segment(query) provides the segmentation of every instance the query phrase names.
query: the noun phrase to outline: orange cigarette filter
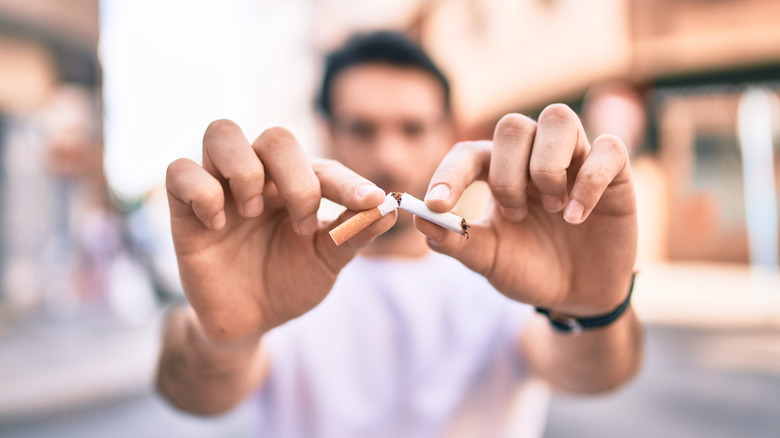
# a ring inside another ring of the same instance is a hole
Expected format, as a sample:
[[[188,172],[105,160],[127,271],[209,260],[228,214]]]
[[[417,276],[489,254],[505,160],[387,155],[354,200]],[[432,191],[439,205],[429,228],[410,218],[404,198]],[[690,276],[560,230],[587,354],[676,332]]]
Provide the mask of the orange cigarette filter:
[[[383,202],[377,207],[359,212],[354,216],[333,229],[329,233],[335,244],[338,246],[385,215],[398,208],[399,202],[392,194],[388,194]]]
[[[330,231],[329,233],[335,244],[338,246],[384,216],[378,207],[359,212],[355,215]]]

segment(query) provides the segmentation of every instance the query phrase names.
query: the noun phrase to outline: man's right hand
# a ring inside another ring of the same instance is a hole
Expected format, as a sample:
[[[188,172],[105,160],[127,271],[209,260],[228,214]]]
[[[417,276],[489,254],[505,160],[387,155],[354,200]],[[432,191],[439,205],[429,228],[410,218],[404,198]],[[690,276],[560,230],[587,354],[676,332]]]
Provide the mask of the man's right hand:
[[[316,214],[323,196],[348,208],[336,224],[352,212],[371,208],[380,204],[385,196],[382,190],[337,162],[328,160],[309,161],[294,136],[283,128],[272,128],[265,131],[250,145],[240,128],[231,121],[219,120],[210,124],[204,136],[202,167],[188,159],[180,159],[169,165],[166,181],[171,214],[172,232],[183,287],[203,331],[211,340],[228,342],[254,339],[266,331],[306,312],[321,302],[330,290],[339,272],[354,256],[358,248],[367,244],[394,224],[395,214],[391,214],[367,228],[344,245],[337,247],[326,233],[334,224],[319,225]]]

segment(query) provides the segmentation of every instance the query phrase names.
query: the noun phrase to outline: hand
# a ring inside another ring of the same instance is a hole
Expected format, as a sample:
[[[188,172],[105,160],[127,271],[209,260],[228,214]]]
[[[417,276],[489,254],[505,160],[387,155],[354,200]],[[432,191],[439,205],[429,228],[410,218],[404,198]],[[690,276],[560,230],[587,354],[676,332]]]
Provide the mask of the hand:
[[[492,142],[467,142],[456,145],[441,163],[430,183],[426,203],[433,210],[442,212],[451,210],[467,186],[477,179],[487,181],[494,198],[490,213],[485,219],[472,225],[468,240],[416,217],[417,227],[427,235],[432,249],[456,257],[469,268],[483,275],[501,292],[513,299],[576,316],[595,316],[611,311],[626,298],[634,265],[637,245],[636,202],[626,147],[616,136],[604,135],[589,143],[579,118],[569,107],[558,104],[549,106],[541,113],[538,123],[525,116],[513,114],[503,117],[497,125]]]
[[[391,214],[371,226],[344,245],[336,247],[326,232],[352,212],[379,206],[385,196],[382,190],[335,161],[319,160],[310,163],[293,135],[282,128],[273,128],[263,132],[251,146],[237,125],[227,120],[212,122],[203,137],[203,167],[187,159],[178,160],[169,165],[166,182],[170,207],[173,238],[185,293],[205,333],[212,339],[226,341],[250,339],[311,309],[323,299],[331,288],[338,273],[356,253],[358,247],[365,245],[394,224],[395,214]],[[333,224],[321,227],[315,215],[323,196],[347,207],[348,211]]]

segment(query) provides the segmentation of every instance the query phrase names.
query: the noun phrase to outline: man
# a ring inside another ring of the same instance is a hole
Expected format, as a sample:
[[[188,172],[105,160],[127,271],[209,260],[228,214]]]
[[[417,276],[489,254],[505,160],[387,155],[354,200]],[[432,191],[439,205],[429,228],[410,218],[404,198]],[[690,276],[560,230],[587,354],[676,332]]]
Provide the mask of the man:
[[[319,103],[329,126],[327,149],[333,160],[307,160],[293,134],[279,127],[264,131],[251,145],[236,125],[225,120],[212,123],[205,132],[202,167],[186,159],[171,163],[167,177],[173,234],[182,281],[191,306],[171,313],[166,328],[158,379],[159,390],[179,408],[202,414],[222,413],[259,389],[260,427],[267,436],[500,436],[507,428],[512,389],[533,375],[562,390],[589,393],[616,388],[636,373],[641,355],[638,324],[628,302],[637,238],[634,194],[625,146],[618,138],[604,135],[590,144],[576,115],[563,105],[546,108],[537,121],[513,113],[499,121],[492,141],[458,143],[453,147],[447,81],[423,52],[400,35],[383,32],[356,37],[329,57]],[[495,204],[483,222],[472,224],[468,239],[420,219],[390,213],[339,247],[333,244],[327,232],[354,212],[378,206],[387,191],[405,191],[421,198],[435,211],[450,211],[468,185],[479,178],[488,181]],[[319,224],[316,215],[322,196],[349,208],[334,223]],[[561,315],[575,316],[595,326],[578,334],[562,332],[577,324]],[[528,305],[544,308],[552,315],[560,331]]]

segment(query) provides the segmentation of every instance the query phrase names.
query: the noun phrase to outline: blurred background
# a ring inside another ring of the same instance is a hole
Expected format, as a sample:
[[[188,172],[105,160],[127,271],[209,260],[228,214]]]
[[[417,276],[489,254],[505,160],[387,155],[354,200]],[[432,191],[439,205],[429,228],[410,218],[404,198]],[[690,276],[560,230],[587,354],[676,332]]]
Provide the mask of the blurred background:
[[[641,375],[619,393],[593,398],[552,396],[546,436],[780,437],[780,289],[778,217],[780,175],[780,1],[770,0],[305,0],[228,1],[0,0],[0,437],[183,436],[203,437],[250,436],[253,429],[251,403],[223,416],[205,420],[178,413],[159,399],[151,389],[163,310],[183,300],[170,241],[163,179],[167,164],[181,155],[199,160],[201,135],[211,120],[226,117],[237,121],[250,139],[274,124],[290,128],[310,154],[318,154],[318,126],[311,108],[324,54],[355,30],[402,29],[423,45],[451,79],[460,139],[489,138],[499,116],[515,110],[534,116],[548,103],[565,102],[581,113],[591,139],[604,131],[621,135],[630,147],[639,196],[640,250],[635,306],[646,325],[647,358]],[[463,211],[481,197],[478,186]]]

